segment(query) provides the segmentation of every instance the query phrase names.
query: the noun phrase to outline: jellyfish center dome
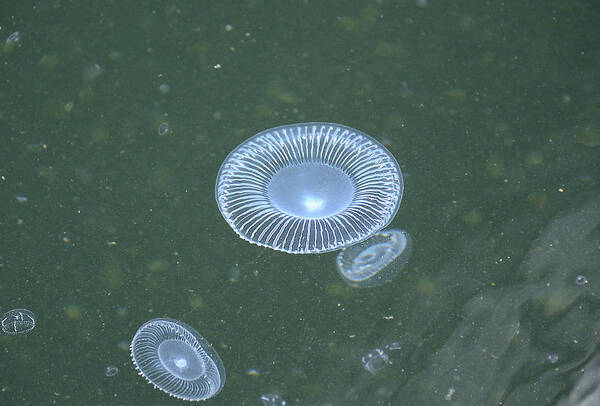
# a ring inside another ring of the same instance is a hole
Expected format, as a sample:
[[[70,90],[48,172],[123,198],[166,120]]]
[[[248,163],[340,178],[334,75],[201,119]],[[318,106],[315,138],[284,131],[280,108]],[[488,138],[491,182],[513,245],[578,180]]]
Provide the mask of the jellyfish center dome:
[[[332,216],[346,209],[352,202],[355,192],[355,188],[349,176],[343,171],[333,166],[319,163],[308,162],[306,163],[296,164],[281,168],[272,177],[267,187],[267,193],[273,205],[283,212],[296,217],[307,219],[317,219]]]
[[[174,339],[170,339],[162,342],[158,348],[158,356],[161,363],[170,373],[179,378],[188,381],[192,381],[197,379],[205,373],[205,364],[190,345],[182,341]]]
[[[359,254],[352,264],[350,274],[362,274],[373,269],[376,271],[380,270],[387,262],[391,262],[390,254],[393,247],[390,244],[382,243],[367,248]]]

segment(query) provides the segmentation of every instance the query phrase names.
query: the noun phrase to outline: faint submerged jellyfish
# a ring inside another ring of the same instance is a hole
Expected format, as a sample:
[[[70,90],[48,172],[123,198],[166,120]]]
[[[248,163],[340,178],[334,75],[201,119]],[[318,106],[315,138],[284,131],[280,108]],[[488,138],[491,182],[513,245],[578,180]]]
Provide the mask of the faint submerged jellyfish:
[[[13,309],[4,314],[1,321],[2,331],[6,334],[13,335],[26,334],[35,328],[36,322],[36,317],[34,313],[26,309]]]
[[[345,282],[354,287],[371,287],[378,286],[390,281],[402,270],[408,259],[412,250],[412,239],[406,231],[397,229],[391,229],[378,232],[365,241],[342,250],[337,258],[337,269]]]
[[[546,356],[546,359],[552,364],[556,363],[558,361],[559,357],[556,353],[551,353]]]
[[[223,386],[226,378],[224,367],[220,358],[210,343],[203,338],[195,329],[180,321],[164,318],[157,318],[144,323],[137,331],[131,344],[131,355],[134,363],[140,374],[157,388],[172,396],[185,400],[196,401],[208,399],[219,393]]]
[[[372,374],[376,374],[379,371],[384,368],[391,363],[390,359],[389,352],[401,349],[401,344],[394,342],[387,345],[382,349],[380,348],[376,348],[370,351],[365,355],[361,357],[361,362],[364,369]]]
[[[118,374],[119,370],[118,367],[110,365],[105,368],[105,375],[108,377],[112,377]]]
[[[260,400],[262,401],[263,405],[264,406],[284,406],[288,403],[278,394],[268,393],[270,394],[265,394],[261,395]]]
[[[158,130],[158,134],[162,136],[163,135],[167,134],[169,131],[169,126],[167,122],[163,122],[159,125]]]
[[[388,353],[381,349],[377,348],[364,355],[361,360],[364,369],[373,374],[376,374],[380,370],[384,368],[390,362]]]
[[[6,40],[6,43],[12,44],[17,43],[21,40],[21,36],[20,32],[16,31],[9,35]]]
[[[217,178],[215,193],[219,208],[225,219],[240,237],[252,243],[290,253],[318,253],[341,249],[366,239],[389,223],[397,212],[403,193],[403,178],[398,163],[388,150],[374,139],[358,130],[338,124],[314,122],[288,125],[265,130],[246,140],[232,151],[221,165]]]

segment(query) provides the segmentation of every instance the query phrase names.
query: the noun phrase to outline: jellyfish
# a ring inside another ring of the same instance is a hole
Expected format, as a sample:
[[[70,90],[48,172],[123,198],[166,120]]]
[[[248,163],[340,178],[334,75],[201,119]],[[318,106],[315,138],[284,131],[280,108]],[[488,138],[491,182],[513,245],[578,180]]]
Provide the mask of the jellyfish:
[[[35,328],[36,322],[36,317],[34,313],[27,309],[14,309],[7,312],[3,315],[1,320],[2,332],[9,335],[16,335],[27,334]]]
[[[194,401],[205,400],[215,396],[221,391],[226,379],[224,366],[219,356],[208,341],[203,338],[195,329],[182,322],[166,318],[157,318],[144,323],[137,331],[130,346],[132,359],[137,371],[157,388],[174,397],[186,400]]]
[[[376,348],[368,352],[368,353],[361,357],[361,362],[364,369],[374,375],[379,371],[384,368],[391,363],[389,352],[396,350],[399,350],[403,347],[397,342],[393,342],[386,345],[382,348]]]
[[[263,404],[263,406],[284,406],[288,403],[278,394],[274,393],[267,393],[269,394],[265,394],[261,395],[260,399]]]
[[[401,271],[408,260],[412,250],[412,239],[406,231],[398,229],[390,229],[375,233],[371,238],[353,246],[343,249],[338,255],[336,261],[338,272],[346,283],[354,287],[375,287],[390,281]]]
[[[288,125],[265,130],[244,141],[229,154],[219,169],[215,189],[216,200],[220,211],[227,222],[240,237],[252,243],[288,253],[301,254],[319,253],[341,249],[364,240],[390,223],[397,211],[403,194],[403,177],[397,161],[385,147],[368,135],[356,129],[333,123],[312,122]]]

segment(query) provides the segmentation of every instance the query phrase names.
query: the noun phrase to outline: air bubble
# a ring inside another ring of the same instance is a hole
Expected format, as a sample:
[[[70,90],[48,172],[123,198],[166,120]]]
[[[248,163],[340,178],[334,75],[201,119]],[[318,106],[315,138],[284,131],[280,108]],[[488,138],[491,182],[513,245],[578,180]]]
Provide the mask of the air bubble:
[[[389,362],[389,355],[381,349],[377,348],[364,355],[361,359],[362,364],[365,370],[373,374],[375,374],[380,370],[384,368]]]

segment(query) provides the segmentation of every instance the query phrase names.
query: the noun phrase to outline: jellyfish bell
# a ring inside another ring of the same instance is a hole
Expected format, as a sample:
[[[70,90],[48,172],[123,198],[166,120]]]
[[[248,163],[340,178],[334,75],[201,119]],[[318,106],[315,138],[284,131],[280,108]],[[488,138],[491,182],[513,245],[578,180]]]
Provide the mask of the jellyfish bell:
[[[412,250],[412,239],[406,231],[398,229],[390,229],[376,233],[367,240],[344,249],[337,256],[336,263],[339,274],[346,283],[354,287],[375,287],[390,281],[402,270],[409,258]]]
[[[22,309],[14,309],[9,311],[2,316],[1,322],[2,332],[9,335],[20,335],[27,334],[35,328],[37,319],[33,312],[27,309]]]
[[[217,204],[224,218],[240,237],[252,243],[290,253],[319,253],[341,249],[364,240],[387,225],[396,214],[403,194],[403,177],[397,161],[383,145],[359,130],[333,123],[312,122],[288,125],[265,130],[246,140],[230,153],[220,167],[215,188]]]
[[[187,381],[197,379],[203,375],[206,369],[202,359],[197,354],[195,348],[186,342],[175,339],[169,339],[160,343],[158,347],[158,357],[161,363],[171,374]]]
[[[174,397],[191,401],[204,400],[215,396],[221,391],[226,379],[224,366],[219,356],[208,341],[203,338],[194,328],[180,321],[164,318],[158,318],[146,322],[138,329],[131,343],[131,354],[133,362],[140,375],[144,377],[157,388]]]

